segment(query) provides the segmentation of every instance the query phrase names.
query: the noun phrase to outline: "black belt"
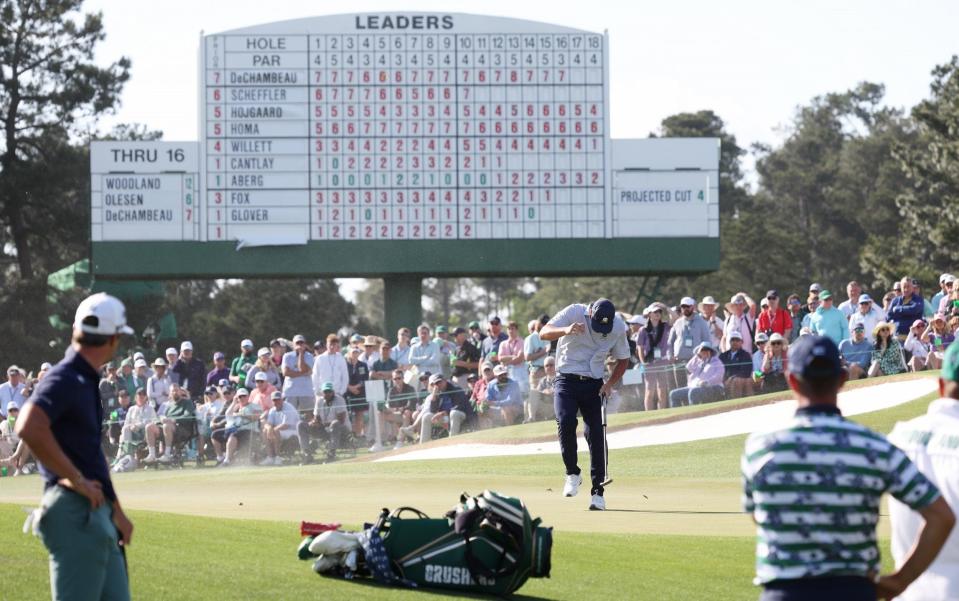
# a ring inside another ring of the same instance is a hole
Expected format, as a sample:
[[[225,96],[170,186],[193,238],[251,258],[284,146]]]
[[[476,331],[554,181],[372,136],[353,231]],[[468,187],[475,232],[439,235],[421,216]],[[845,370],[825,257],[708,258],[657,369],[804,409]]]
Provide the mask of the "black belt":
[[[575,374],[569,374],[561,373],[557,376],[567,379],[590,382],[603,382],[602,378],[596,378]]]

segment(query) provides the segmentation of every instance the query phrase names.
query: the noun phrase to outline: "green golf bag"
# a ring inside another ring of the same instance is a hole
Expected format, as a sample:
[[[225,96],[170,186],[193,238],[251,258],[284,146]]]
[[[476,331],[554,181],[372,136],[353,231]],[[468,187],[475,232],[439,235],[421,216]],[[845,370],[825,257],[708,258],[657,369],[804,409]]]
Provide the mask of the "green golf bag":
[[[462,495],[459,504],[442,519],[431,519],[415,509],[401,508],[380,518],[382,541],[394,573],[409,585],[463,590],[489,594],[508,595],[520,588],[529,577],[549,577],[551,565],[552,528],[542,527],[540,518],[532,519],[523,501],[487,490],[481,495],[473,497]],[[407,512],[416,513],[416,518],[402,517]]]

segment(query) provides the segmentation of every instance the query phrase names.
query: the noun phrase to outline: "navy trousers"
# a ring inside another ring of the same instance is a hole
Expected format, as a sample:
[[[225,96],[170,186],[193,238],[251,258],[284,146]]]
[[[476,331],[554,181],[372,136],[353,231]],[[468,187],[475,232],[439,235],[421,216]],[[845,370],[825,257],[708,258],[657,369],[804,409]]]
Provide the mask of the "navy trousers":
[[[864,577],[846,576],[837,576],[794,580],[776,581],[766,584],[759,601],[876,601],[876,589],[873,583]]]
[[[567,474],[580,474],[577,459],[577,411],[582,415],[584,424],[584,436],[590,451],[591,494],[603,494],[602,482],[606,479],[606,454],[605,441],[602,423],[602,404],[599,394],[603,380],[558,373],[554,386],[554,406],[562,457]]]

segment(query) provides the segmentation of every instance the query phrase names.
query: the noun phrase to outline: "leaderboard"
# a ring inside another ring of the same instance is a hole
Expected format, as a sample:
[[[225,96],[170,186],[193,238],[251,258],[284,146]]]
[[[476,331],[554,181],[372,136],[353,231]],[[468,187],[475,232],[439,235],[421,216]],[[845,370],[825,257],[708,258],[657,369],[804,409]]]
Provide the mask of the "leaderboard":
[[[205,36],[201,48],[203,110],[200,165],[205,198],[201,227],[204,240],[380,240],[604,238],[613,235],[610,221],[607,39],[604,35],[528,21],[468,15],[390,13],[334,16],[282,22]]]

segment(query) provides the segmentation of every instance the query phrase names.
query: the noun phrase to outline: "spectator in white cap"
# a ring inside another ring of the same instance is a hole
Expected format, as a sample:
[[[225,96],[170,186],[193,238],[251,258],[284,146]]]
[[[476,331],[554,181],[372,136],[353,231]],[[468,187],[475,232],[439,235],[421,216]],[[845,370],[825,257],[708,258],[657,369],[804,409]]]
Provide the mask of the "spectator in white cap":
[[[281,362],[283,379],[282,388],[285,403],[292,405],[298,412],[307,412],[310,408],[315,406],[315,395],[312,377],[314,366],[314,362],[319,360],[323,355],[317,356],[312,353],[305,336],[298,334],[293,337],[293,350],[285,353]]]
[[[180,380],[178,374],[172,371],[172,367],[175,366],[179,358],[179,355],[177,349],[173,347],[168,347],[165,352],[165,359],[168,370],[166,374],[172,383],[179,384]]]
[[[760,332],[755,335],[755,350],[752,354],[753,372],[762,372],[762,363],[764,359],[769,339],[769,337],[765,332]]]
[[[15,365],[10,365],[7,370],[7,381],[0,385],[0,415],[5,419],[7,416],[7,406],[11,403],[16,403],[18,407],[22,406],[25,400],[23,394],[26,387],[23,376],[19,368]]]
[[[815,282],[810,285],[808,291],[810,295],[814,294],[818,295],[821,292],[822,288],[820,284]]]
[[[169,399],[171,390],[172,382],[170,377],[167,372],[168,368],[166,361],[161,358],[157,358],[153,364],[155,372],[147,381],[146,389],[150,405],[156,410],[157,414],[162,416],[162,410],[165,404]]]
[[[693,357],[687,362],[686,367],[688,374],[688,386],[672,390],[669,395],[671,407],[709,403],[722,400],[724,395],[723,381],[725,374],[725,367],[718,357],[717,351],[707,340],[695,347]]]
[[[231,363],[229,380],[237,386],[242,386],[245,384],[247,372],[252,366],[256,360],[255,348],[253,342],[249,339],[244,339],[241,343],[241,354],[233,359]]]
[[[669,339],[671,327],[666,316],[668,308],[661,303],[653,303],[644,310],[648,322],[640,331],[637,337],[637,350],[641,361],[645,366],[645,392],[644,405],[646,411],[668,408],[668,395],[671,385],[672,376],[671,371]]]
[[[846,285],[847,299],[838,305],[838,308],[848,320],[852,315],[858,311],[859,298],[862,293],[862,287],[857,281],[853,280]]]
[[[250,402],[258,405],[264,413],[269,411],[273,407],[272,398],[272,394],[278,390],[270,381],[266,373],[260,370],[254,377],[253,386],[250,387]]]
[[[938,280],[940,288],[934,296],[930,300],[931,305],[937,312],[940,311],[939,307],[942,299],[948,297],[952,289],[955,279],[953,275],[947,273],[943,273]]]
[[[300,419],[299,415],[295,408],[285,402],[280,392],[274,390],[270,396],[271,406],[263,419],[263,435],[268,456],[259,465],[282,465],[284,460],[279,456],[284,442],[297,436]]]
[[[43,378],[52,367],[52,364],[49,362],[43,362],[40,366],[37,376],[38,381],[43,379]]]
[[[939,299],[938,304],[932,304],[938,313],[942,313],[948,316],[954,314],[954,301],[959,300],[959,285],[956,284],[956,279],[953,275],[946,274],[944,285],[947,292]]]
[[[191,398],[195,401],[203,398],[203,394],[206,384],[206,370],[203,361],[194,356],[192,341],[182,341],[180,349],[180,357],[170,370],[177,375],[178,384],[189,392]]]
[[[132,387],[135,393],[136,389],[141,388],[146,389],[147,381],[153,374],[152,370],[150,370],[145,359],[141,358],[135,360],[133,366],[134,370],[129,381],[133,384],[128,384],[128,389]]]
[[[256,378],[257,374],[263,373],[271,386],[275,388],[279,389],[282,383],[282,379],[279,371],[276,367],[272,360],[272,351],[266,347],[261,347],[257,352],[257,359],[247,372],[244,386],[250,389],[255,388]],[[268,398],[268,405],[263,411],[267,411],[270,406]]]
[[[523,409],[523,398],[518,383],[509,377],[509,369],[503,365],[497,365],[493,370],[494,379],[487,385],[487,403],[490,413],[494,416],[498,414],[503,424],[508,425],[515,423],[518,417],[522,415]]]
[[[877,324],[884,320],[884,313],[880,307],[877,307],[870,295],[863,293],[858,296],[857,302],[856,311],[850,315],[848,323],[850,335],[857,324],[862,324],[866,333],[868,339],[872,341],[871,333]]]
[[[693,298],[688,296],[682,298],[680,302],[680,316],[672,325],[667,342],[670,348],[671,358],[674,363],[673,375],[676,380],[676,387],[685,387],[687,370],[683,367],[694,355],[694,350],[703,342],[711,341],[710,329],[707,323],[696,310],[697,303]]]
[[[762,375],[762,389],[764,393],[786,390],[788,386],[786,378],[788,363],[785,337],[775,331],[769,338],[761,367]]]
[[[710,331],[710,341],[715,348],[719,348],[722,339],[724,323],[717,313],[718,303],[713,296],[704,296],[699,305],[699,311],[709,327]]]
[[[742,334],[734,331],[729,334],[730,349],[719,354],[719,358],[725,367],[724,382],[726,397],[730,399],[753,395],[752,356],[742,348]]]
[[[727,314],[724,327],[724,335],[721,350],[726,350],[730,349],[729,340],[729,334],[734,331],[740,333],[743,341],[743,349],[750,353],[754,351],[753,341],[757,333],[756,320],[756,312],[757,306],[754,300],[744,292],[739,292],[732,297],[725,307]]]

